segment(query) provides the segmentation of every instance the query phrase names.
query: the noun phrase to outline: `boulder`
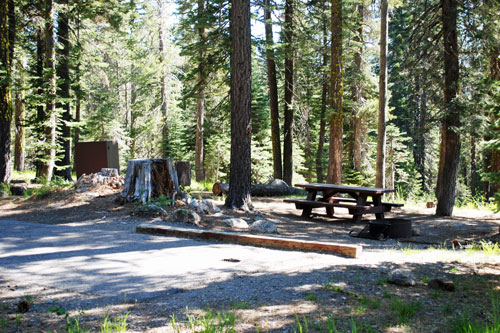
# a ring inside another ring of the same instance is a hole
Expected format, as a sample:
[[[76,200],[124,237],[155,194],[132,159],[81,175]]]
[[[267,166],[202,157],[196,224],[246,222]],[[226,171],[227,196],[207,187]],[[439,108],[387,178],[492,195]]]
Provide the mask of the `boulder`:
[[[209,214],[215,214],[220,212],[220,210],[215,201],[210,199],[206,199],[201,202],[206,206],[206,207]]]
[[[396,285],[403,286],[414,286],[415,284],[415,278],[413,274],[409,271],[401,269],[397,269],[390,272],[389,273],[389,278],[388,282]]]
[[[277,231],[277,225],[274,223],[270,221],[262,219],[260,219],[255,221],[255,222],[251,224],[249,230],[253,232],[264,233],[276,233]]]
[[[284,181],[280,179],[274,179],[271,181],[266,185],[276,186],[287,187],[290,186]]]
[[[176,222],[191,223],[199,226],[199,224],[201,220],[200,216],[195,212],[191,210],[187,209],[183,209],[181,208],[176,210],[170,215],[169,220],[173,222]]]
[[[244,220],[240,218],[231,218],[223,220],[226,224],[232,228],[241,229],[249,229],[249,227],[248,223]]]

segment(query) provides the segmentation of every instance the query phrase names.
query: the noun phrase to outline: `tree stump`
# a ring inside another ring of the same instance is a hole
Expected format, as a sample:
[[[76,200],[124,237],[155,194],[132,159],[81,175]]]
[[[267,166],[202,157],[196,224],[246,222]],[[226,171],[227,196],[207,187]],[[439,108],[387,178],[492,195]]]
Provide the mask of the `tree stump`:
[[[176,163],[175,161],[175,166],[177,173],[179,182],[179,186],[185,187],[191,185],[191,173],[190,162],[188,161],[177,161]]]
[[[140,201],[144,203],[148,201],[152,198],[164,195],[170,198],[174,203],[177,198],[181,196],[181,192],[179,188],[177,173],[172,159],[139,159],[137,160],[129,160],[128,163],[124,186],[121,195],[126,201]]]

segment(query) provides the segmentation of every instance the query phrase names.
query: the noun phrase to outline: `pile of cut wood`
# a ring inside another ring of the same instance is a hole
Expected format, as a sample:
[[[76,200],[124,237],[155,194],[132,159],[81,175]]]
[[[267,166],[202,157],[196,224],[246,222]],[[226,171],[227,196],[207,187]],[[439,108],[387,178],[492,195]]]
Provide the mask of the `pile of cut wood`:
[[[124,182],[124,177],[119,175],[117,169],[113,168],[102,168],[100,172],[96,173],[88,174],[90,175],[85,174],[81,175],[77,181],[76,186],[78,192],[83,192],[95,187],[102,186],[108,186],[114,189],[119,189],[123,188]]]

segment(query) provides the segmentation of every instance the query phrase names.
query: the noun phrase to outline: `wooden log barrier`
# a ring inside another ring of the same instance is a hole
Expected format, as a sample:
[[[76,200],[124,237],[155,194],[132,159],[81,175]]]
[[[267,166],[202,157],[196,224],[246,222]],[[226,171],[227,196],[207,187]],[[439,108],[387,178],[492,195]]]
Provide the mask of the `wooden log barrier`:
[[[352,245],[335,243],[312,241],[284,238],[228,232],[216,231],[210,231],[197,229],[176,227],[161,225],[156,225],[144,223],[136,226],[136,232],[149,234],[160,235],[195,238],[205,240],[210,240],[234,243],[274,248],[307,251],[317,251],[334,253],[353,258],[359,258],[362,252],[362,246],[358,245]]]

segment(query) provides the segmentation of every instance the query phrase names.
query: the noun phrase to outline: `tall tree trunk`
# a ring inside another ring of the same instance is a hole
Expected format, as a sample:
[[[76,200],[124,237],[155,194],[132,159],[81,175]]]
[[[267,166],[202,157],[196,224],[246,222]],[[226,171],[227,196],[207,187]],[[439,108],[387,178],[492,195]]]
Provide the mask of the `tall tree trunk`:
[[[69,124],[72,119],[71,111],[70,92],[71,81],[70,76],[69,61],[71,44],[69,38],[69,15],[68,0],[60,0],[59,3],[61,9],[58,14],[58,41],[63,48],[58,48],[58,58],[57,75],[60,81],[59,86],[59,93],[64,102],[58,103],[58,107],[64,110],[58,126],[60,127],[62,136],[58,139],[63,149],[62,154],[56,164],[59,167],[55,174],[62,177],[67,180],[72,180],[71,173],[71,130]]]
[[[10,148],[11,140],[11,134],[10,129],[12,117],[12,105],[10,80],[0,80],[0,182],[7,183],[10,181],[10,174],[11,152]],[[9,5],[6,0],[0,3],[0,55],[1,67],[6,70],[7,77],[10,77],[11,71],[12,56],[10,43],[12,39],[11,32],[9,17],[10,16]]]
[[[278,95],[275,58],[274,53],[274,46],[270,0],[264,0],[264,5],[263,3],[265,26],[266,48],[266,56],[268,80],[269,89],[270,109],[271,132],[273,159],[273,175],[275,179],[282,179],[283,177],[282,169],[281,152],[280,129]]]
[[[24,149],[25,137],[25,106],[24,102],[25,94],[24,90],[25,86],[25,79],[24,68],[22,68],[23,59],[18,62],[19,70],[19,86],[15,94],[15,134],[14,157],[14,168],[16,171],[23,172],[25,168],[25,153]]]
[[[285,102],[284,109],[284,129],[283,152],[283,179],[288,185],[292,186],[293,170],[293,95],[294,91],[293,82],[294,71],[293,48],[293,32],[294,26],[293,22],[294,8],[293,0],[285,0],[285,14],[284,31],[283,33],[285,45],[285,91],[284,98]]]
[[[205,96],[206,74],[205,61],[206,55],[204,50],[206,41],[206,30],[205,32],[204,22],[197,22],[201,26],[198,30],[200,41],[200,48],[199,55],[200,61],[198,71],[197,103],[196,119],[197,119],[195,150],[195,177],[197,181],[202,181],[205,179],[204,160],[204,126],[205,104]],[[205,9],[205,0],[198,0],[198,9],[199,21],[203,17]]]
[[[437,202],[436,215],[441,216],[448,216],[452,215],[455,198],[456,180],[458,169],[460,150],[460,134],[458,130],[460,125],[460,114],[453,102],[458,93],[459,70],[458,53],[457,26],[457,0],[441,0],[443,31],[444,53],[444,66],[445,74],[444,91],[445,115],[442,122],[441,135],[440,155],[437,186],[436,190]]]
[[[326,112],[328,101],[328,74],[326,70],[328,62],[328,45],[327,47],[328,35],[327,28],[328,22],[327,18],[325,5],[327,0],[324,0],[321,2],[322,6],[322,21],[323,43],[322,66],[323,66],[322,89],[321,101],[320,122],[318,145],[316,155],[316,168],[317,182],[322,184],[324,175],[323,174],[323,160],[325,136],[326,118]]]
[[[44,138],[43,159],[41,164],[40,177],[48,182],[52,179],[55,161],[56,145],[55,103],[56,83],[54,33],[53,14],[53,0],[45,0],[45,6],[43,10],[43,17],[45,21],[44,30],[44,42],[45,46],[44,63],[44,73],[43,77],[48,89],[44,92],[45,104],[45,109],[43,129]]]
[[[418,106],[418,113],[416,121],[416,133],[414,136],[415,145],[414,146],[414,159],[416,163],[417,169],[421,177],[421,185],[424,192],[428,192],[428,187],[426,175],[426,149],[427,115],[427,94],[426,90],[427,80],[425,69],[421,77],[417,77],[416,91],[418,92],[417,96],[418,100],[416,102]]]
[[[331,31],[332,35],[331,50],[331,60],[330,95],[330,118],[329,116],[330,128],[329,162],[327,182],[333,184],[340,184],[342,181],[342,175],[343,127],[343,74],[342,21],[342,0],[332,0],[331,9]]]
[[[169,116],[168,113],[167,96],[166,92],[167,88],[167,74],[165,68],[165,58],[164,35],[164,25],[163,0],[157,0],[159,21],[158,31],[159,39],[159,58],[161,69],[161,80],[160,84],[161,86],[160,97],[161,101],[160,108],[163,117],[162,132],[162,138],[161,153],[164,159],[165,158],[169,157],[170,152],[169,145],[168,120]]]
[[[387,44],[388,34],[388,0],[381,0],[381,16],[380,39],[380,58],[379,65],[380,63],[379,86],[379,102],[378,125],[377,150],[376,171],[376,187],[385,187],[385,168],[386,160],[385,162],[386,140],[386,119],[387,97],[387,54],[388,48]]]
[[[225,202],[226,206],[231,208],[252,209],[250,193],[251,187],[251,136],[252,132],[251,121],[251,40],[250,17],[250,0],[232,0],[231,15],[230,25],[232,45],[231,52],[231,146],[230,169],[230,187],[228,195]]]
[[[470,143],[471,147],[470,160],[471,158],[470,165],[470,180],[471,180],[470,184],[471,192],[472,196],[476,196],[477,192],[478,182],[478,177],[476,155],[476,140],[475,131],[471,129],[470,138]]]
[[[80,15],[77,11],[76,20],[76,47],[78,48],[77,57],[77,62],[75,72],[75,84],[74,89],[76,101],[75,102],[75,121],[78,125],[74,130],[74,141],[75,143],[79,142],[80,138],[80,129],[79,124],[81,120],[81,100],[83,96],[83,92],[81,88],[81,54],[80,49],[81,51],[80,32]]]
[[[363,158],[362,151],[363,143],[362,120],[360,113],[361,112],[362,98],[362,91],[361,86],[363,69],[362,56],[364,47],[363,44],[364,4],[361,2],[357,4],[357,10],[359,19],[359,23],[355,39],[360,45],[354,55],[354,63],[357,75],[359,76],[359,79],[354,80],[353,87],[354,106],[353,109],[353,130],[354,134],[353,151],[353,166],[356,171],[363,174]]]
[[[489,173],[500,173],[500,149],[487,149],[484,153],[484,172]],[[490,55],[490,70],[489,77],[491,81],[496,82],[500,82],[500,47],[496,45],[492,48]],[[497,184],[491,181],[486,181],[484,185],[487,198],[491,197],[500,190],[500,184]],[[488,115],[491,124],[495,124],[495,122],[499,119],[499,115],[492,112]],[[489,141],[493,139],[490,133],[484,137],[485,141]],[[499,131],[499,129],[493,126],[492,131]]]
[[[42,99],[44,95],[44,87],[43,89],[44,82],[43,78],[44,68],[45,47],[44,40],[44,32],[43,28],[39,26],[36,33],[36,43],[37,47],[36,56],[36,77],[33,84],[37,87],[36,90],[38,98]],[[42,161],[44,159],[43,152],[41,145],[44,141],[44,129],[43,125],[45,121],[45,109],[42,103],[38,103],[36,115],[36,125],[35,129],[37,137],[38,144],[35,163],[37,179],[41,175]],[[42,7],[39,11],[43,11]]]

